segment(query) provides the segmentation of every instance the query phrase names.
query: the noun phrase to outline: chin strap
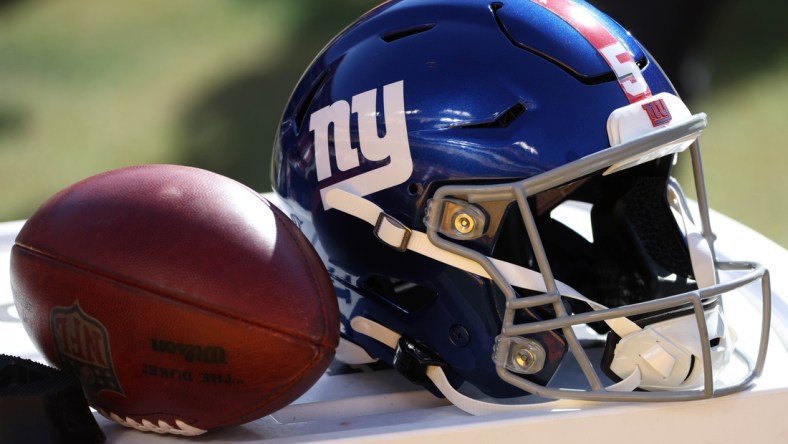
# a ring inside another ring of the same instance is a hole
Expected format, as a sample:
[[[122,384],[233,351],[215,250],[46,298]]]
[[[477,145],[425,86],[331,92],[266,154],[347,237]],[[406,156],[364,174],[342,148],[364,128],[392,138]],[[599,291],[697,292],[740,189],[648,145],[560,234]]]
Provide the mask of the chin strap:
[[[450,384],[442,368],[436,365],[427,365],[426,375],[442,395],[454,405],[465,412],[476,416],[496,413],[517,412],[532,410],[543,410],[547,408],[556,408],[577,407],[582,401],[570,400],[557,400],[540,403],[524,404],[501,404],[483,401],[471,398],[461,393]],[[372,338],[393,349],[397,348],[401,335],[371,320],[360,316],[351,319],[351,327],[357,332]]]
[[[676,218],[681,224],[688,246],[694,277],[699,288],[709,287],[717,284],[715,261],[709,244],[699,228],[693,223],[686,201],[678,185],[675,181],[669,181],[667,189],[667,200]]]
[[[693,332],[694,316],[690,315],[665,322],[670,322],[667,328],[658,322],[644,329],[625,317],[606,319],[606,323],[621,339],[616,348],[613,370],[623,379],[605,389],[609,391],[632,391],[638,388],[667,389],[679,389],[688,376],[692,368],[693,354],[701,355],[692,341],[697,342],[697,328]],[[325,192],[324,203],[327,208],[333,208],[361,219],[373,226],[375,237],[398,251],[412,251],[474,274],[490,279],[489,274],[478,262],[438,247],[431,242],[425,233],[410,229],[369,200],[346,191],[336,188]],[[681,221],[687,237],[693,269],[700,287],[715,285],[716,279],[714,263],[708,243],[691,220],[681,193],[672,183],[668,188],[668,196],[671,207]],[[543,275],[533,270],[493,258],[487,258],[506,280],[513,286],[541,292],[547,292]],[[603,310],[607,307],[584,296],[569,286],[556,280],[558,291],[562,296],[584,302],[595,310]],[[382,326],[368,331],[364,323],[359,323],[357,331],[389,345],[394,337],[399,338],[396,332],[381,333]],[[462,394],[443,391],[454,389],[432,381],[452,403],[456,399],[463,405],[469,403],[462,400]],[[440,368],[429,371],[433,374],[444,374]]]
[[[676,390],[701,388],[703,369],[696,361],[702,354],[695,315],[687,315],[652,324],[635,334],[623,336],[616,346],[616,352],[610,366],[611,370],[624,379],[607,390],[628,391],[638,388],[650,390]],[[677,182],[671,181],[667,185],[666,196],[671,209],[685,236],[695,279],[699,289],[717,285],[716,268],[710,245],[697,226],[693,223],[689,209]],[[723,311],[718,306],[704,313],[709,339],[721,339],[719,351],[712,351],[714,365],[724,365],[730,357],[737,334],[725,323]]]

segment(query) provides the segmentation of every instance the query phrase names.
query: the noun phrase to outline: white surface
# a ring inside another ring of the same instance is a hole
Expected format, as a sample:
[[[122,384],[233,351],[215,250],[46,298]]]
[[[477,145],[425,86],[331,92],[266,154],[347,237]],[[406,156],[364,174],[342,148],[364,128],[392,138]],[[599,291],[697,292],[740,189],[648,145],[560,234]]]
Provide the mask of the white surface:
[[[715,244],[719,258],[753,260],[763,263],[771,271],[773,300],[773,333],[764,374],[751,390],[721,398],[680,403],[640,403],[636,404],[574,403],[569,408],[536,410],[525,413],[470,416],[407,381],[391,370],[325,376],[299,400],[273,415],[242,426],[207,434],[192,441],[221,443],[238,442],[254,443],[307,442],[338,440],[345,442],[428,442],[432,443],[497,442],[506,439],[523,443],[602,442],[609,443],[724,442],[788,443],[788,422],[785,418],[785,410],[788,405],[788,353],[786,346],[788,327],[788,252],[749,229],[719,214],[713,214],[712,225],[720,241]],[[38,360],[42,359],[27,337],[16,315],[9,284],[9,251],[22,222],[0,223],[0,352]],[[96,416],[110,443],[183,443],[184,439],[129,430]]]

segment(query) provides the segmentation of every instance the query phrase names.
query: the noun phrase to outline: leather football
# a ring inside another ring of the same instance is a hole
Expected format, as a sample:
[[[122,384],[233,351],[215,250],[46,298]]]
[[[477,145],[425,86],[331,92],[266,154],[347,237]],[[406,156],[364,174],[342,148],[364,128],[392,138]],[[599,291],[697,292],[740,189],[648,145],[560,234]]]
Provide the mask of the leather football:
[[[18,235],[11,255],[11,283],[16,306],[29,336],[51,364],[77,372],[88,400],[101,414],[124,425],[147,431],[193,435],[258,419],[289,404],[313,385],[330,365],[338,340],[338,309],[333,287],[323,264],[306,238],[282,212],[248,187],[228,178],[201,169],[170,165],[149,165],[117,169],[85,179],[54,195],[31,216]]]

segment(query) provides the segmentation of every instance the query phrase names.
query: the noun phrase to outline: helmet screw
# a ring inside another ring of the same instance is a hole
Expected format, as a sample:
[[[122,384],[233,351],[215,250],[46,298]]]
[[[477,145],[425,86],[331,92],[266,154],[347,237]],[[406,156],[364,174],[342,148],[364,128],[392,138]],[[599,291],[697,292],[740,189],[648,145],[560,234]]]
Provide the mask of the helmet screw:
[[[454,219],[454,228],[458,233],[463,234],[467,234],[473,231],[475,226],[475,222],[472,216],[466,213],[458,213]]]
[[[523,369],[529,369],[534,363],[536,359],[532,351],[524,348],[521,348],[516,351],[514,358],[516,365]]]
[[[519,337],[499,338],[495,349],[500,351],[500,346],[504,346],[507,350],[505,360],[503,364],[508,370],[522,374],[533,374],[542,370],[546,362],[546,353],[543,347],[536,341],[529,338]]]
[[[468,331],[464,326],[457,324],[450,326],[449,333],[449,339],[452,344],[458,347],[463,347],[467,345],[470,341],[470,335]]]

